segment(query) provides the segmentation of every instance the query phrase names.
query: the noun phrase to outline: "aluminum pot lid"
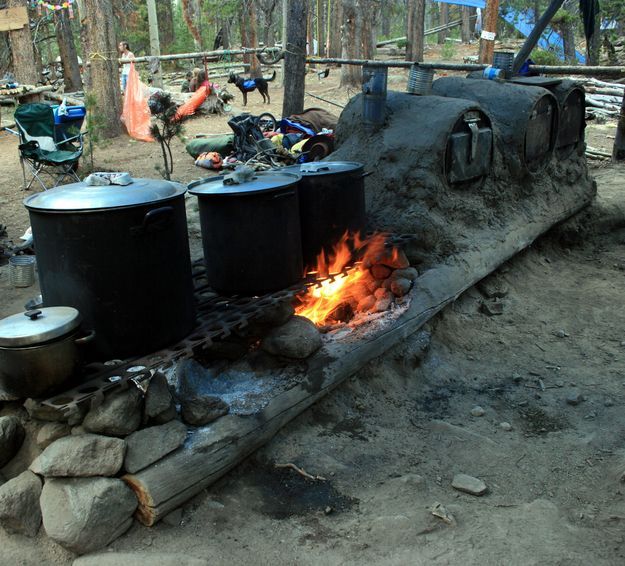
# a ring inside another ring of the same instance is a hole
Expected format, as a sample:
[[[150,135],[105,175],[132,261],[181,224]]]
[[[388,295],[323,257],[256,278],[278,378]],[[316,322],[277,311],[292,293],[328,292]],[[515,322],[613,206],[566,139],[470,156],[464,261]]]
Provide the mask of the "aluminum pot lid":
[[[189,193],[198,196],[204,196],[258,194],[277,190],[291,186],[298,182],[301,177],[296,171],[284,172],[277,170],[265,171],[255,172],[253,177],[249,181],[245,181],[239,184],[227,184],[228,181],[224,182],[224,176],[220,176],[203,179],[192,183],[188,185]]]
[[[355,172],[364,168],[363,164],[357,162],[339,161],[317,161],[303,164],[289,166],[285,168],[285,171],[298,173],[305,177]]]
[[[86,211],[101,210],[150,204],[165,200],[184,194],[186,190],[182,184],[161,180],[139,178],[126,185],[89,185],[83,182],[64,185],[27,197],[24,201],[24,205],[30,210],[41,211]]]
[[[78,328],[81,322],[81,317],[77,309],[64,306],[58,306],[32,310],[10,316],[0,320],[0,347],[18,347],[35,346],[66,335]]]

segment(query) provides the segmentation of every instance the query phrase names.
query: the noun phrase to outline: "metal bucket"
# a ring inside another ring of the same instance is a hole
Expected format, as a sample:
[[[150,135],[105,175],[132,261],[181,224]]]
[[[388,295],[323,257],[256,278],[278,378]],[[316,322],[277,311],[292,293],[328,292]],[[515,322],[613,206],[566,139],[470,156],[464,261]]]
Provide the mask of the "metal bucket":
[[[386,67],[371,65],[365,65],[363,68],[363,80],[362,84],[363,100],[363,123],[368,126],[373,127],[380,127],[384,122],[387,91],[387,84],[388,68]]]
[[[492,66],[503,71],[505,78],[509,78],[512,76],[512,72],[514,59],[515,54],[513,52],[495,51],[493,58],[493,64]]]
[[[19,287],[29,287],[35,282],[35,256],[22,255],[9,258],[9,279],[12,286]]]
[[[411,94],[420,95],[427,95],[431,94],[434,74],[434,69],[424,68],[418,65],[413,65],[410,70],[408,82],[407,92]]]

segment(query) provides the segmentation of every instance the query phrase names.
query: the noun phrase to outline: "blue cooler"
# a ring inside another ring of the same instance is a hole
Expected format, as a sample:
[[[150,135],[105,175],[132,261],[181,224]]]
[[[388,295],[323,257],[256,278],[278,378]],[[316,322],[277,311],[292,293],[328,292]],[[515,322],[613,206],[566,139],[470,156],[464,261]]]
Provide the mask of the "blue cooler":
[[[78,135],[83,124],[86,113],[86,108],[83,106],[66,106],[68,114],[66,115],[59,115],[58,112],[59,105],[53,105],[55,125],[55,135],[57,143],[72,137]]]

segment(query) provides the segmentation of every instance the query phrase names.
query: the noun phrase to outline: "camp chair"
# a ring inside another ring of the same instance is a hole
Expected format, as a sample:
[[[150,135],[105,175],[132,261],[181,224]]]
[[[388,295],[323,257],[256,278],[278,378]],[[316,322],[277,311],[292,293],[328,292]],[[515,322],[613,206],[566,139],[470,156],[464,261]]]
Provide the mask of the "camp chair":
[[[24,190],[29,189],[36,180],[44,190],[57,186],[67,179],[79,182],[80,178],[76,174],[79,159],[83,152],[83,135],[80,131],[77,135],[56,141],[55,132],[55,125],[54,112],[51,106],[39,103],[20,105],[15,112],[14,117],[18,132],[8,130],[20,138],[19,150],[24,180]],[[47,186],[43,179],[44,174],[52,183]],[[31,178],[27,180],[27,169]]]

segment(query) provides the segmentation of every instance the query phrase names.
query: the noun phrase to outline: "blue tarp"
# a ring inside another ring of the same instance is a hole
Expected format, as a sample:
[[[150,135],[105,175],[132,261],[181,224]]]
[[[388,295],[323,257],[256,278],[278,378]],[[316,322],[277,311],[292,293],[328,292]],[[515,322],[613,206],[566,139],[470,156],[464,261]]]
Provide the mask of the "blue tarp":
[[[484,9],[486,4],[485,0],[453,0],[455,1],[447,0],[435,0],[440,3],[444,3],[458,5],[471,7]]]
[[[534,13],[532,9],[528,9],[523,11],[510,10],[505,12],[501,11],[500,16],[522,34],[527,37],[534,27]],[[550,51],[556,54],[560,60],[564,60],[564,50],[563,41],[560,35],[548,26],[539,40],[537,45],[544,50]],[[576,57],[581,64],[585,64],[585,57],[580,52],[576,51]]]

